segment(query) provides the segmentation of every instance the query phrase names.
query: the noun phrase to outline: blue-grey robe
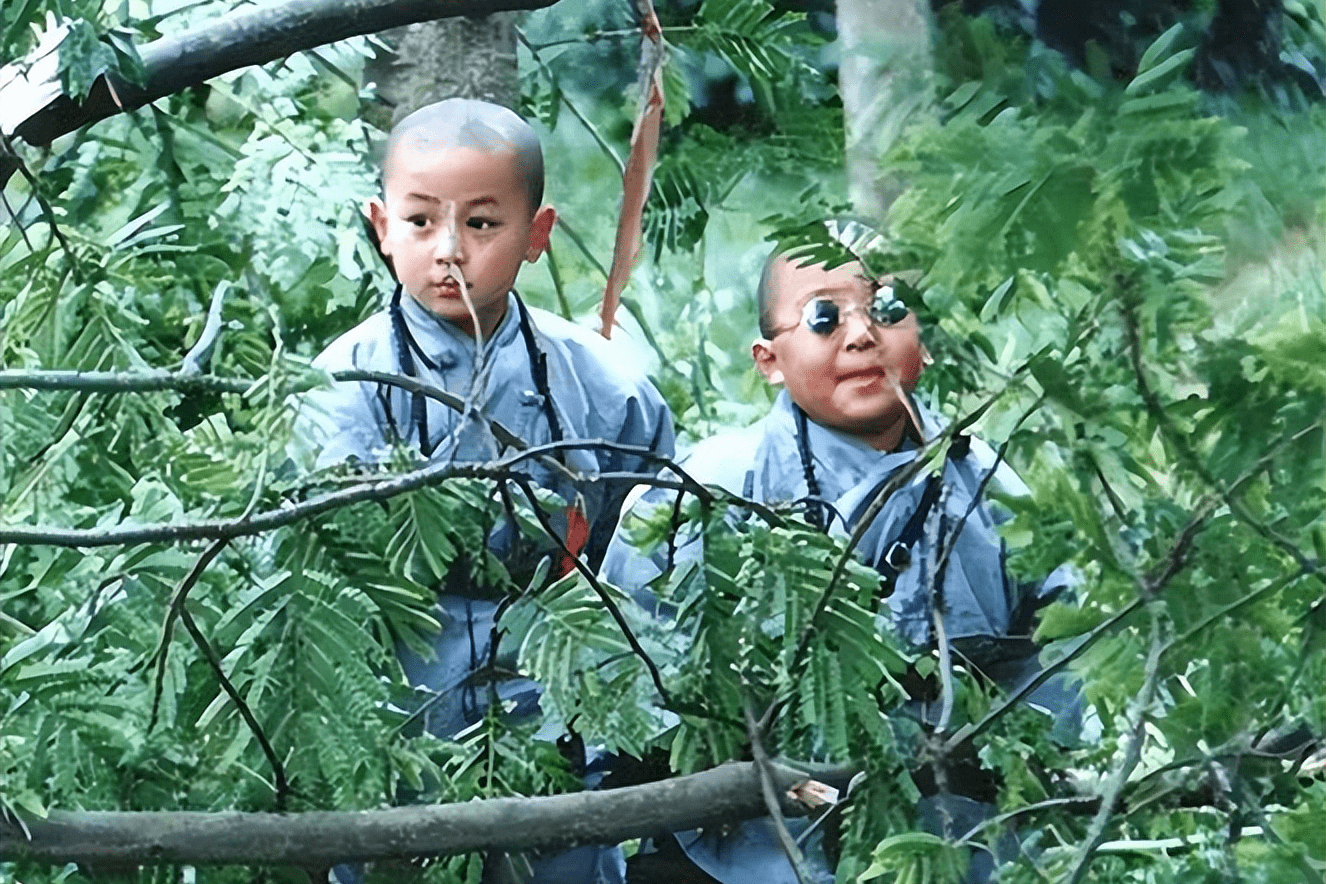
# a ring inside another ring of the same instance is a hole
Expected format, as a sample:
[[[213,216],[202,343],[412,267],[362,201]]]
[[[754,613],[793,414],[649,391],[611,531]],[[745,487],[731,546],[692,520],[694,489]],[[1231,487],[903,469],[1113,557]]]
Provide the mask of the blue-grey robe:
[[[981,441],[973,438],[965,455],[944,460],[942,505],[949,526],[961,524],[945,574],[942,591],[944,627],[949,639],[987,639],[996,644],[1007,635],[1012,614],[1023,593],[1054,593],[1068,582],[1068,571],[1059,570],[1039,589],[1014,586],[1006,574],[994,509],[984,502],[992,491],[1015,496],[1029,494],[1024,482]],[[781,392],[768,415],[748,428],[703,440],[680,464],[697,481],[761,503],[788,503],[806,499],[809,490],[798,444],[796,410],[786,391]],[[809,448],[821,498],[834,508],[830,531],[844,535],[856,526],[849,522],[869,504],[878,486],[916,458],[918,447],[908,439],[894,452],[878,452],[856,436],[807,421]],[[796,876],[779,846],[771,819],[752,820],[721,836],[714,832],[677,832],[682,848],[699,867],[724,884],[796,884]],[[919,647],[931,644],[934,628],[928,591],[930,558],[924,534],[911,550],[911,564],[898,575],[879,622]],[[892,494],[861,540],[856,553],[867,562],[876,562],[918,507],[929,473],[923,471]],[[601,575],[610,582],[636,593],[663,571],[664,551],[646,557],[632,547],[622,530],[609,546]],[[1044,688],[1030,699],[1057,714],[1074,704],[1061,685]],[[944,813],[978,821],[981,805],[959,796],[945,796],[951,800]],[[1007,673],[1004,687],[1011,687],[1034,674],[1035,658]],[[931,413],[918,405],[924,438],[934,438],[943,430]],[[690,541],[676,551],[673,564],[683,564],[703,554],[698,541]],[[636,505],[645,508],[670,502],[672,493],[657,489],[645,493]],[[812,873],[822,882],[833,881],[829,870],[813,864]],[[920,810],[923,817],[931,810],[925,802]],[[970,506],[979,492],[982,502]]]
[[[599,440],[643,447],[669,458],[674,452],[673,420],[662,398],[622,346],[543,310],[528,309],[538,350],[546,356],[548,387],[564,440]],[[485,419],[497,422],[532,446],[550,442],[551,428],[520,325],[521,316],[514,294],[509,295],[506,314],[485,345],[476,382],[477,343],[448,321],[434,317],[407,296],[401,298],[402,316],[420,352],[412,355],[415,378],[471,401]],[[540,688],[522,676],[493,681],[478,674],[490,660],[498,602],[480,593],[440,595],[436,612],[443,629],[432,640],[433,657],[423,657],[404,645],[397,650],[406,674],[427,701],[423,727],[437,736],[451,737],[480,720],[493,699],[515,704],[513,715],[535,714]],[[418,425],[412,418],[412,394],[398,387],[370,382],[338,382],[310,392],[297,402],[295,459],[320,468],[349,461],[380,462],[399,445],[420,450]],[[575,483],[562,472],[532,460],[520,466],[536,485],[580,506],[590,525],[585,554],[595,566],[614,528],[629,481]],[[382,310],[336,339],[313,362],[328,372],[352,369],[403,374],[389,310]],[[505,452],[487,425],[428,398],[426,424],[432,461],[485,462]],[[562,460],[572,472],[587,476],[613,472],[656,472],[657,462],[638,455],[591,449],[567,449]],[[588,874],[568,869],[564,855],[548,860],[535,881],[617,881],[620,877],[618,853]],[[505,542],[500,529],[491,540],[500,555]]]

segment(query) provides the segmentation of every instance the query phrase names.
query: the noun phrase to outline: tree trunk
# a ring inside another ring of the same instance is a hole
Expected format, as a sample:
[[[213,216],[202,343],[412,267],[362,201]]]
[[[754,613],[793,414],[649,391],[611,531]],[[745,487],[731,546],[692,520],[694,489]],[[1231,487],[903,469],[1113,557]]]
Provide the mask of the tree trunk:
[[[394,50],[371,61],[364,70],[364,81],[376,84],[377,100],[364,105],[363,114],[373,124],[385,130],[418,107],[449,97],[477,98],[515,109],[519,94],[515,37],[516,13],[502,12],[480,18],[464,17],[413,24],[380,34],[380,39]]]
[[[897,139],[904,125],[913,117],[930,109],[934,82],[931,19],[928,0],[837,0],[837,16],[841,55],[839,83],[844,107],[849,196],[857,211],[868,218],[881,220],[901,189],[901,182],[879,163],[879,158]]]

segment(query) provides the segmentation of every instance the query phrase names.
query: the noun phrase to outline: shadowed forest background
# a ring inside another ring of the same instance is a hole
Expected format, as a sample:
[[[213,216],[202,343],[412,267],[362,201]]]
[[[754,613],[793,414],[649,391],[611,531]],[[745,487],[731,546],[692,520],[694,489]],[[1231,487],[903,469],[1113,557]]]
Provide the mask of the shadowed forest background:
[[[734,529],[701,494],[687,513],[705,527],[711,595],[685,613],[686,648],[618,591],[576,574],[511,573],[484,551],[486,531],[511,507],[533,538],[543,531],[532,501],[504,501],[511,461],[470,473],[428,470],[404,457],[385,474],[297,474],[287,462],[291,395],[323,381],[307,363],[332,338],[381,306],[391,282],[363,228],[359,206],[376,188],[374,148],[394,113],[455,92],[510,103],[540,128],[558,223],[549,253],[518,282],[528,302],[593,326],[612,263],[624,169],[642,94],[640,9],[619,0],[562,0],[542,9],[357,36],[176,88],[128,114],[116,112],[152,70],[137,48],[262,6],[225,0],[5,0],[0,26],[0,186],[0,884],[105,880],[270,881],[323,876],[336,844],[300,863],[257,851],[216,867],[126,852],[97,863],[70,852],[100,811],[338,811],[574,791],[577,781],[554,746],[495,716],[454,742],[426,736],[398,703],[406,691],[392,645],[431,628],[430,598],[450,575],[481,575],[516,598],[507,622],[523,667],[548,687],[546,705],[590,742],[660,762],[660,773],[684,775],[751,758],[753,739],[775,756],[864,773],[828,818],[840,853],[839,880],[950,881],[965,851],[1015,827],[1027,850],[999,881],[1320,882],[1326,869],[1326,577],[1326,267],[1326,9],[1320,1],[1062,2],[659,2],[663,123],[637,260],[611,338],[624,360],[643,361],[674,411],[683,444],[758,419],[773,397],[750,363],[758,271],[773,242],[801,242],[825,215],[861,215],[887,231],[882,265],[901,274],[935,360],[917,394],[991,443],[1032,488],[1004,530],[1014,572],[1029,579],[1069,562],[1082,574],[1076,596],[1041,612],[1046,659],[1081,677],[1098,733],[1052,740],[1047,720],[961,671],[941,672],[957,708],[949,730],[905,740],[889,722],[905,672],[934,673],[939,663],[874,631],[868,571],[790,512],[760,514]],[[953,843],[912,830],[916,753],[977,761],[999,781],[1000,820]],[[13,78],[56,44],[55,91],[105,110],[91,125],[18,102]],[[475,853],[376,866],[384,880],[478,881]],[[756,735],[742,713],[776,710]],[[666,524],[639,542],[668,542]]]

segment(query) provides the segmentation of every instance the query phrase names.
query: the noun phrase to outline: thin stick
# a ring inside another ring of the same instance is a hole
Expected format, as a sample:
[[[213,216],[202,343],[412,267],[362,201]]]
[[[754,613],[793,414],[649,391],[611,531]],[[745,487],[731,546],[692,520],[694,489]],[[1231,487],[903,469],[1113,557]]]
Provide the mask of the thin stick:
[[[539,503],[535,491],[526,477],[511,476],[510,481],[517,485],[528,500],[537,520],[548,536],[556,542],[562,551],[600,599],[635,654],[643,662],[664,705],[671,708],[672,702],[670,693],[665,686],[659,669],[640,643],[620,609],[582,558],[571,550],[564,539],[551,524]]]
[[[189,592],[198,581],[206,569],[216,557],[229,543],[230,539],[221,539],[212,543],[195,562],[192,568],[177,587],[167,608],[157,649],[150,659],[157,661],[152,708],[147,729],[149,733],[154,729],[158,717],[160,701],[162,696],[169,649],[175,621],[184,607],[185,600]]]
[[[753,760],[759,775],[761,791],[770,816],[773,822],[782,848],[790,864],[799,884],[810,884],[811,879],[805,867],[804,857],[787,828],[774,787],[770,760],[763,746],[760,734],[760,724],[756,721],[748,698],[743,697],[743,711],[750,741]]]

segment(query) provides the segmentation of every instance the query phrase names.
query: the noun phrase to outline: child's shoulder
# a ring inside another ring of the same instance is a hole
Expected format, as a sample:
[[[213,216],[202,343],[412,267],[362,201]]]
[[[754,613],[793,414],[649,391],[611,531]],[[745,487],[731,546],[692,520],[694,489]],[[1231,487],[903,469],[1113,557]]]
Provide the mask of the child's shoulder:
[[[316,367],[329,370],[354,367],[362,369],[375,368],[394,370],[394,355],[390,315],[386,309],[380,309],[355,326],[340,335],[324,348],[314,361]]]
[[[723,431],[698,442],[681,464],[688,474],[703,484],[718,486],[732,494],[743,496],[747,494],[747,476],[755,467],[769,429],[769,422],[766,418],[744,428]]]
[[[549,311],[530,307],[529,312],[539,339],[546,350],[551,350],[550,358],[556,358],[577,377],[600,383],[614,382],[618,385],[634,390],[650,383],[642,365],[647,361],[630,343],[620,338],[610,340],[602,337],[598,332],[567,320]]]

